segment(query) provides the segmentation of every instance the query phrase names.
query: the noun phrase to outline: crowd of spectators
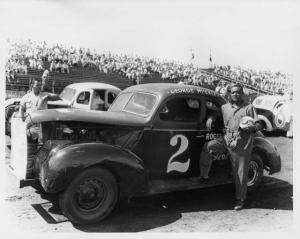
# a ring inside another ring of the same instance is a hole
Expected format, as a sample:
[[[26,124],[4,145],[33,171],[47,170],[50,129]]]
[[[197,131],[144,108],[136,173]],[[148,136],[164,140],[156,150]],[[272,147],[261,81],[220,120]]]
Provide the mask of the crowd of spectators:
[[[8,58],[6,62],[6,73],[8,80],[14,79],[14,74],[27,74],[29,68],[38,70],[48,70],[48,76],[52,72],[70,73],[71,68],[75,67],[92,68],[104,73],[109,73],[113,72],[118,73],[132,80],[133,84],[138,84],[147,82],[147,78],[157,76],[164,80],[207,87],[218,91],[225,88],[227,83],[219,76],[221,75],[255,88],[281,94],[288,90],[292,89],[292,84],[288,76],[279,72],[275,73],[265,71],[259,72],[252,70],[245,70],[238,67],[233,68],[229,66],[214,66],[213,74],[205,71],[191,64],[167,60],[163,60],[155,58],[131,56],[120,54],[115,54],[109,53],[101,54],[84,48],[66,47],[62,45],[56,45],[50,46],[43,42],[36,42],[29,40],[27,41],[19,41],[9,42],[9,51]],[[46,69],[45,64],[47,62],[49,67]]]
[[[293,85],[292,82],[291,77],[287,75],[280,72],[262,71],[258,71],[251,69],[242,69],[241,67],[221,66],[215,66],[214,71],[216,73],[230,78],[240,82],[245,85],[252,86],[259,89],[275,93],[276,94],[284,94],[292,90]]]

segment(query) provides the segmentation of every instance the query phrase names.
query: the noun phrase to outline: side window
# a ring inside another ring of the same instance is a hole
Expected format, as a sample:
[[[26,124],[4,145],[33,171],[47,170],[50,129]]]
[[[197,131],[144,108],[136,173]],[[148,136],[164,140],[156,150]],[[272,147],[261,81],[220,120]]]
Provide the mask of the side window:
[[[164,104],[159,114],[159,116],[160,120],[164,121],[185,122],[195,122],[199,121],[200,117],[200,102],[198,99],[194,98],[190,98],[186,97],[187,98],[178,98],[170,100]]]
[[[224,128],[223,118],[222,115],[221,108],[221,104],[211,99],[207,99],[205,103],[206,113],[206,119],[205,117],[206,123],[206,129],[211,130],[219,130],[223,128]]]
[[[80,104],[83,104],[88,105],[90,100],[90,92],[81,92],[77,98],[76,102]]]
[[[117,94],[113,92],[108,92],[108,103],[109,105],[112,104],[112,103],[117,96]]]

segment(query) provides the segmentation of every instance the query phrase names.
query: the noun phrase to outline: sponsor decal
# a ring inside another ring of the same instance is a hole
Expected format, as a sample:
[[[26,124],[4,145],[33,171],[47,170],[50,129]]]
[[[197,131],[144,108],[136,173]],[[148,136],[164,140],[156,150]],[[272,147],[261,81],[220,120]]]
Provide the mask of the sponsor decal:
[[[199,88],[193,89],[195,88],[182,88],[178,89],[173,89],[168,92],[170,94],[190,94],[194,93],[199,94],[203,94],[211,96],[218,96],[218,94],[212,91],[205,89]]]
[[[209,141],[217,138],[223,135],[220,133],[207,133],[205,139],[207,141]]]
[[[227,155],[225,154],[221,154],[219,155],[212,160],[216,161],[222,161],[227,159]]]

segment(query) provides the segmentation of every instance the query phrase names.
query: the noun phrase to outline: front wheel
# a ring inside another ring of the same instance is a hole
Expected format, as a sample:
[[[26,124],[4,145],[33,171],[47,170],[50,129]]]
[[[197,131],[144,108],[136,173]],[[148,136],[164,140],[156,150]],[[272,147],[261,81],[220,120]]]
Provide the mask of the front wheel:
[[[263,176],[264,167],[263,166],[263,161],[260,155],[256,153],[253,153],[252,156],[251,160],[249,164],[248,181],[247,185],[248,187],[248,191],[254,191],[260,184],[262,180]]]
[[[102,220],[111,213],[115,206],[118,199],[118,187],[117,182],[113,174],[109,171],[103,168],[97,167],[99,168],[91,168],[84,171],[75,178],[64,192],[59,197],[59,202],[60,208],[65,216],[69,218],[72,223],[77,224],[93,224]]]

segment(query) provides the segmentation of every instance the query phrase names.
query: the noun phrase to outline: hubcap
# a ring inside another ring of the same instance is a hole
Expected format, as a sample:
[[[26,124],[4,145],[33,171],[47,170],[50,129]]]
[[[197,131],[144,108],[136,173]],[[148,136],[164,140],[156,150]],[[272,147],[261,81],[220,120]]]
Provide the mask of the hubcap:
[[[76,197],[77,201],[79,207],[85,210],[91,210],[95,208],[101,204],[105,198],[106,194],[105,185],[97,178],[90,178],[86,180],[81,184],[80,184],[78,189],[76,193]]]
[[[248,184],[246,185],[250,186],[254,185],[255,182],[258,176],[258,172],[259,166],[255,161],[250,161],[249,167],[248,178]]]

